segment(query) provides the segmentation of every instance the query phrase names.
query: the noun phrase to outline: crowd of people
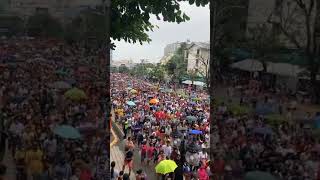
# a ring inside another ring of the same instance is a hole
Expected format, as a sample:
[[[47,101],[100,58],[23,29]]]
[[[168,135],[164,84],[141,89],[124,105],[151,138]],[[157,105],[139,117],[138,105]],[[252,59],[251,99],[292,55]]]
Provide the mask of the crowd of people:
[[[138,151],[140,155],[140,161],[143,166],[156,167],[162,160],[173,160],[178,167],[172,172],[165,174],[158,173],[154,170],[158,177],[176,179],[192,179],[197,178],[201,180],[209,180],[210,173],[209,166],[209,158],[208,151],[210,147],[209,132],[209,97],[202,91],[197,91],[191,88],[185,88],[178,91],[172,86],[161,84],[153,84],[149,83],[145,80],[141,80],[124,74],[115,73],[111,75],[111,83],[112,103],[116,116],[116,122],[121,125],[124,133],[124,139],[126,139],[125,151],[125,161],[121,170],[123,173],[128,165],[130,175],[134,167],[133,161],[134,155],[134,151]]]
[[[106,121],[104,102],[106,95],[104,84],[102,80],[104,71],[100,68],[104,58],[102,50],[90,50],[79,44],[70,45],[54,39],[30,39],[11,38],[1,40],[0,45],[0,97],[1,143],[9,142],[9,152],[5,152],[6,155],[10,154],[13,156],[17,180],[30,179],[38,180],[42,179],[69,180],[107,179],[109,175],[108,151],[109,147],[109,133],[104,129]],[[0,147],[5,151],[5,146]],[[75,135],[69,134],[74,131]]]
[[[266,172],[280,179],[320,179],[320,166],[319,162],[320,144],[314,132],[313,124],[320,113],[303,111],[297,107],[297,99],[281,90],[274,92],[264,88],[262,81],[256,78],[251,78],[241,81],[234,81],[225,88],[224,95],[220,95],[226,97],[221,101],[218,97],[213,98],[215,102],[213,118],[214,122],[213,132],[209,133],[210,127],[208,97],[203,91],[196,91],[191,88],[185,88],[183,93],[171,86],[160,84],[150,84],[145,80],[141,80],[122,74],[113,74],[111,78],[116,80],[112,85],[113,108],[116,114],[116,121],[122,125],[126,140],[126,146],[125,151],[128,156],[128,161],[124,161],[123,171],[127,165],[130,171],[134,168],[132,163],[133,151],[139,150],[141,164],[154,167],[164,159],[174,160],[179,167],[174,172],[164,176],[180,180],[183,176],[187,179],[197,178],[204,179],[211,177],[215,179],[243,179],[247,173],[257,171]],[[271,123],[269,117],[275,114],[283,118],[276,123]],[[251,110],[240,113],[234,111],[234,105]],[[199,134],[195,135],[190,132],[194,130],[199,130]],[[213,157],[209,160],[207,152],[213,153]],[[262,111],[260,107],[271,109]],[[152,103],[153,98],[160,101]],[[194,121],[190,117],[195,117]]]
[[[319,149],[319,143],[317,135],[315,135],[312,127],[315,120],[320,114],[315,112],[307,112],[297,107],[297,99],[280,88],[275,91],[263,87],[263,81],[258,78],[246,77],[241,82],[239,79],[230,81],[228,92],[224,100],[216,105],[214,118],[217,123],[216,130],[211,137],[214,139],[211,149],[215,157],[212,166],[213,171],[218,178],[224,176],[224,178],[234,179],[236,178],[241,179],[245,173],[256,170],[267,172],[281,179],[305,179],[320,179]],[[228,104],[236,104],[239,106],[250,108],[252,110],[245,113],[235,113]],[[272,123],[271,118],[275,113],[277,118],[276,123]],[[269,109],[264,111],[260,107]]]

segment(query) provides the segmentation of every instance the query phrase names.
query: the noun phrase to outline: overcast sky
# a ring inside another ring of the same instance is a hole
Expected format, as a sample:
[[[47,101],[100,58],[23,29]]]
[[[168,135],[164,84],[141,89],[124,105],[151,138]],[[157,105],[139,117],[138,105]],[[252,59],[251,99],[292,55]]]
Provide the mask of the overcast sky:
[[[152,41],[148,44],[146,43],[142,45],[138,44],[130,44],[123,41],[119,41],[115,42],[116,46],[117,46],[115,51],[113,51],[113,60],[127,60],[131,59],[136,62],[138,62],[142,59],[148,59],[151,61],[155,62],[160,59],[163,55],[164,48],[167,44],[179,41],[180,42],[186,41],[188,39],[191,41],[202,41],[206,42],[209,41],[210,34],[209,23],[210,23],[209,12],[209,7],[197,7],[193,4],[192,6],[187,3],[181,3],[181,9],[191,18],[190,21],[178,24],[176,23],[170,23],[157,20],[155,17],[151,18],[151,22],[160,27],[152,32],[148,33]]]

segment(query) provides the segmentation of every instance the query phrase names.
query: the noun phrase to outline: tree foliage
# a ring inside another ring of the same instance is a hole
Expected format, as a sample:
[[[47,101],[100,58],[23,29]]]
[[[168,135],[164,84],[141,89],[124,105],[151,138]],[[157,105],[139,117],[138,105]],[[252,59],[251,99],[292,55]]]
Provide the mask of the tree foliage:
[[[172,78],[173,81],[178,81],[180,80],[187,75],[187,62],[185,58],[185,53],[186,45],[184,42],[181,46],[175,53],[165,66],[165,68],[168,73]]]
[[[147,34],[149,31],[153,31],[156,26],[150,22],[152,16],[155,16],[159,20],[170,22],[174,22],[179,23],[187,21],[190,19],[180,8],[180,1],[189,1],[187,0],[165,0],[161,1],[157,0],[112,0],[111,11],[111,38],[118,41],[123,40],[129,43],[139,43],[150,42],[151,40]],[[105,26],[104,10],[102,4],[94,9],[89,9],[82,12],[80,16],[75,19],[83,19],[85,15],[92,18],[88,18],[87,25],[90,26],[95,27],[95,30],[91,32],[95,36],[103,39],[105,35],[103,34]],[[207,0],[189,0],[190,5],[204,6],[210,2]],[[86,22],[77,20],[79,22],[83,24]]]
[[[128,73],[129,71],[129,69],[126,65],[122,64],[118,69],[119,73]]]
[[[246,46],[249,50],[250,49],[254,59],[258,60],[263,64],[264,68],[264,72],[268,71],[267,70],[267,66],[266,62],[269,61],[276,61],[276,57],[272,57],[272,54],[276,51],[282,48],[283,46],[280,41],[278,36],[272,32],[271,28],[265,23],[260,23],[262,24],[257,24],[257,25],[248,29],[249,33],[248,38],[247,36]]]
[[[62,37],[63,35],[63,28],[61,23],[50,15],[51,14],[45,13],[36,13],[28,18],[27,27],[28,34],[31,36],[53,37]]]
[[[269,23],[278,28],[280,32],[283,37],[283,41],[285,41],[289,44],[292,44],[298,50],[303,50],[307,63],[307,68],[310,73],[310,79],[313,86],[312,90],[313,98],[318,104],[320,101],[320,85],[316,78],[316,77],[319,72],[320,63],[319,58],[319,43],[317,37],[320,31],[318,10],[320,9],[320,4],[315,0],[282,0],[281,4],[275,12],[271,14],[268,20]]]

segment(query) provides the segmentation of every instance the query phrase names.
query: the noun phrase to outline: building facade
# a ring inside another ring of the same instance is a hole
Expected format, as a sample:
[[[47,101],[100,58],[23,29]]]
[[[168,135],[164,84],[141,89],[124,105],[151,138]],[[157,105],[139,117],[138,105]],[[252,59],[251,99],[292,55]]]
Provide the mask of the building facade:
[[[166,45],[166,47],[164,49],[164,56],[167,56],[171,54],[174,54],[178,49],[179,48],[181,47],[181,42],[175,42],[177,43],[173,43]]]
[[[210,53],[210,44],[208,43],[200,42],[196,42],[189,45],[188,45],[187,49],[185,52],[185,58],[187,62],[187,71],[190,72],[197,72],[202,75],[207,74],[209,69]]]
[[[41,12],[48,13],[54,17],[62,21],[71,17],[79,13],[81,9],[90,7],[94,7],[102,4],[102,0],[10,0],[7,4],[7,11],[10,13],[17,15],[21,17],[27,17],[32,15],[38,12]]]

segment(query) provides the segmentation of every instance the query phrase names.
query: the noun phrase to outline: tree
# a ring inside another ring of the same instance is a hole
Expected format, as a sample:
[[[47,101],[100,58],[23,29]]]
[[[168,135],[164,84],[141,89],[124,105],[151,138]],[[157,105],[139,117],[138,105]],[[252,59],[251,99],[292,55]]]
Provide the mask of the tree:
[[[129,68],[125,65],[124,64],[120,65],[120,67],[118,69],[119,73],[128,73],[129,72]]]
[[[161,65],[157,66],[154,66],[150,71],[150,76],[152,80],[159,82],[161,82],[165,80],[166,74],[165,67]]]
[[[151,40],[146,32],[153,31],[155,27],[150,21],[151,16],[156,16],[158,20],[161,20],[169,22],[174,22],[179,23],[184,22],[190,19],[186,14],[181,11],[179,1],[188,1],[188,0],[169,0],[162,1],[152,0],[148,1],[132,0],[112,0],[111,11],[111,38],[114,40],[123,40],[130,43],[139,43],[150,42]],[[87,22],[83,21],[79,23],[85,24],[89,27],[93,27],[96,29],[90,33],[104,40],[105,34],[104,34],[106,26],[104,26],[105,22],[105,18],[103,15],[105,12],[103,6],[99,4],[96,8],[83,10],[79,16],[75,19],[87,19]],[[204,6],[208,4],[208,0],[189,0],[189,3],[191,4],[195,4],[198,6]]]
[[[230,0],[226,1],[220,0],[210,0],[210,63],[209,68],[210,73],[211,81],[210,87],[213,87],[220,78],[223,70],[220,65],[225,64],[226,57],[225,50],[228,47],[235,47],[239,45],[243,39],[245,35],[246,31],[246,18],[248,3],[248,1],[240,0]]]
[[[249,28],[249,35],[247,39],[247,42],[246,47],[251,50],[253,55],[252,58],[257,60],[261,62],[263,66],[263,72],[266,73],[267,71],[267,61],[272,61],[276,60],[272,58],[271,54],[278,50],[282,48],[282,44],[280,43],[279,38],[276,34],[272,33],[270,26],[269,26],[265,23],[260,23],[262,24],[257,24],[256,26]]]
[[[111,66],[110,68],[110,72],[113,73],[119,72],[118,71],[118,67],[114,66]]]
[[[209,56],[208,58],[201,56],[199,56],[198,59],[199,63],[200,61],[200,66],[203,68],[198,69],[197,74],[200,74],[204,79],[207,86],[207,89],[211,88],[210,87],[210,80],[209,67],[210,69],[209,64],[209,60],[210,62]]]
[[[187,74],[187,62],[185,58],[185,54],[186,44],[184,43],[182,43],[180,48],[177,49],[177,50],[172,57],[165,66],[165,68],[168,73],[172,78],[171,78],[174,82],[181,81],[183,77],[185,77]]]
[[[27,30],[29,35],[32,36],[51,37],[63,37],[63,33],[64,31],[62,26],[60,22],[47,13],[35,13],[35,14],[29,17],[27,23]]]
[[[310,73],[310,80],[313,87],[312,89],[313,99],[316,103],[320,103],[320,87],[319,83],[316,78],[316,77],[319,72],[320,63],[317,57],[319,57],[319,44],[318,40],[319,32],[319,14],[320,7],[319,3],[315,0],[282,0],[278,8],[275,12],[270,15],[268,22],[280,31],[285,41],[293,45],[296,49],[304,52],[304,55],[307,62],[307,68]]]

